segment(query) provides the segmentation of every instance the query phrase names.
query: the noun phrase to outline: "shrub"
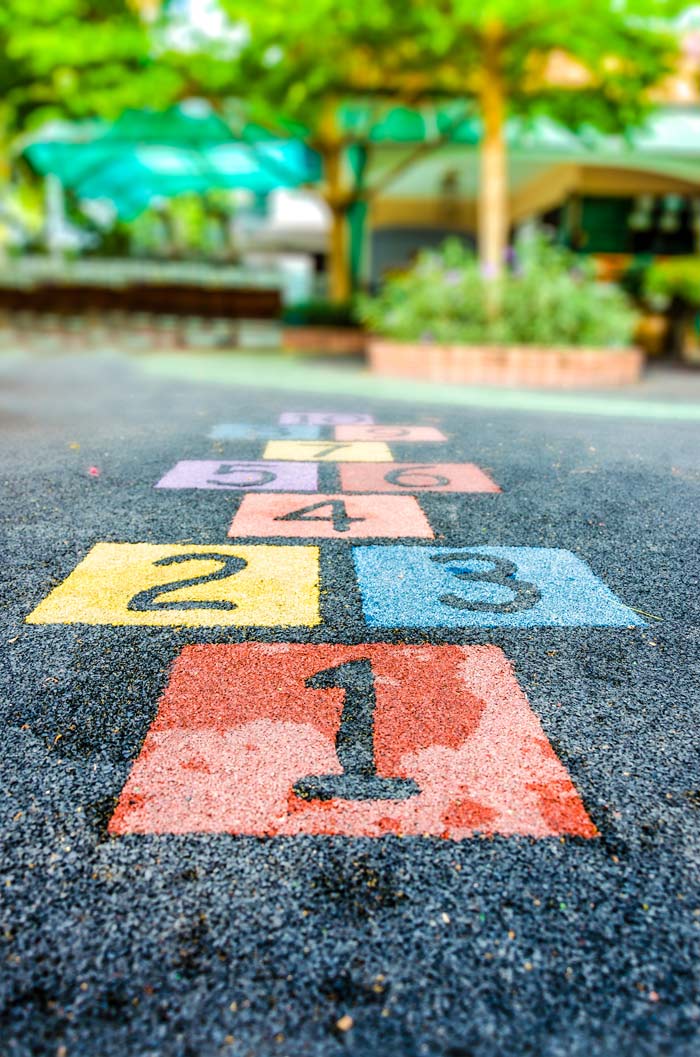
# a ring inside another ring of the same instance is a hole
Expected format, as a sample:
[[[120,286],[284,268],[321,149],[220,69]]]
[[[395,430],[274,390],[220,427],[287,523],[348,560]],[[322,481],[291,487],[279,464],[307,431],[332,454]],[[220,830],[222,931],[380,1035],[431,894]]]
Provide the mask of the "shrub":
[[[655,307],[666,308],[674,301],[690,308],[700,308],[700,257],[677,257],[668,260],[657,262],[651,265],[646,274],[644,290],[646,297]]]
[[[506,273],[498,281],[485,278],[474,255],[457,240],[449,240],[437,251],[423,251],[411,269],[386,281],[378,296],[358,299],[358,314],[372,332],[399,340],[452,344],[530,344],[544,346],[622,346],[630,342],[637,317],[627,296],[617,287],[596,281],[590,263],[538,236],[518,240]],[[496,293],[500,311],[488,311]]]
[[[358,322],[353,303],[349,302],[339,303],[319,299],[296,303],[286,307],[283,313],[283,321],[288,324],[301,326],[312,325],[335,327],[346,327],[357,326]]]

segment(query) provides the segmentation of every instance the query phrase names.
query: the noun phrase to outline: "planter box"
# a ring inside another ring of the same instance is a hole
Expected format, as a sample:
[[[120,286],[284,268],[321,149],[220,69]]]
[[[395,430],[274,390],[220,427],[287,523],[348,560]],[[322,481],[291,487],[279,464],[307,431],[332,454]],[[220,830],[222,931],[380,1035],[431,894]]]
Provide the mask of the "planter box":
[[[283,331],[283,348],[289,350],[336,355],[365,355],[367,346],[367,335],[361,328],[316,326],[286,326]]]
[[[643,354],[637,348],[609,349],[578,347],[549,348],[534,346],[461,346],[404,343],[380,338],[369,338],[368,343],[370,368],[377,375],[470,385],[486,385],[543,388],[588,388],[632,384],[639,380],[643,364]]]

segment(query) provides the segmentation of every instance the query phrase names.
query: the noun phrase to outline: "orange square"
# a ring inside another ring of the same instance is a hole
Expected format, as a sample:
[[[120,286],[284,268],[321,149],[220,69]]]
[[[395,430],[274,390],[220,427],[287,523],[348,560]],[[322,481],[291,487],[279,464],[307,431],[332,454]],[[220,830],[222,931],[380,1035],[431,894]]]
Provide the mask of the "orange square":
[[[302,495],[289,493],[251,493],[245,495],[229,529],[229,537],[337,538],[342,539],[390,538],[394,539],[406,537],[433,538],[434,534],[425,515],[414,497],[381,495],[366,496],[335,494]]]
[[[562,764],[558,761],[503,652],[495,646],[244,644],[187,645],[176,661],[156,716],[124,788],[109,826],[110,834],[210,832],[264,836],[318,834],[374,837],[389,833],[463,839],[478,833],[543,837],[569,835],[592,838],[597,832]]]
[[[468,493],[475,492],[499,493],[501,489],[485,472],[473,463],[392,463],[340,464],[339,469],[342,489],[347,492],[371,492],[408,494],[426,492]]]

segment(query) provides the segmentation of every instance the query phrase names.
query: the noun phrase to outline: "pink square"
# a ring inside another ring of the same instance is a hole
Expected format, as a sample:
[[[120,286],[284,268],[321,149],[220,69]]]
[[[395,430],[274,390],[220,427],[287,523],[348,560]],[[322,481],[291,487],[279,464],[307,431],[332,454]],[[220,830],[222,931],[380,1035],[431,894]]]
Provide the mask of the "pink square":
[[[373,423],[374,419],[371,415],[364,413],[313,412],[284,412],[279,416],[279,425],[303,425],[326,426],[341,424],[363,424]]]
[[[367,441],[365,440],[420,442],[444,442],[448,439],[441,431],[432,426],[394,425],[336,425],[335,430],[335,439],[341,441]]]
[[[497,493],[502,490],[485,472],[473,463],[391,463],[339,464],[341,487],[345,492],[406,493],[436,492],[457,493],[484,492]]]
[[[261,537],[358,539],[375,537],[395,539],[405,537],[433,538],[434,534],[416,499],[412,496],[375,495],[371,496],[353,496],[340,494],[305,496],[281,493],[273,494],[252,493],[245,495],[229,529],[228,537]]]

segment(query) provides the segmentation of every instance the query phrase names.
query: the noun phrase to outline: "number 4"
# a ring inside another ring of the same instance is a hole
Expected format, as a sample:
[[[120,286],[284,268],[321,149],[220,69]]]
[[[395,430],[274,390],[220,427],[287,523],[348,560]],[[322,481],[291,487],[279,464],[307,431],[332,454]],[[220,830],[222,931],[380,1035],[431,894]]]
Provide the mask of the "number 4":
[[[330,521],[335,532],[348,532],[352,523],[367,520],[362,517],[352,517],[348,514],[344,500],[324,500],[277,517],[273,520],[280,521]],[[330,511],[326,516],[320,513],[324,510]],[[314,511],[319,511],[314,516]]]

